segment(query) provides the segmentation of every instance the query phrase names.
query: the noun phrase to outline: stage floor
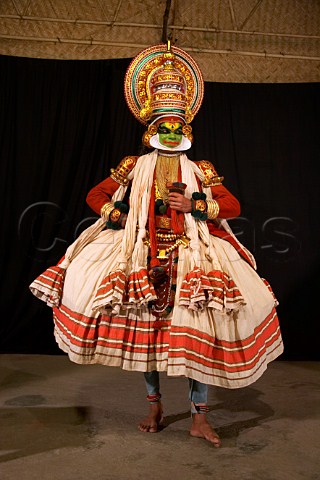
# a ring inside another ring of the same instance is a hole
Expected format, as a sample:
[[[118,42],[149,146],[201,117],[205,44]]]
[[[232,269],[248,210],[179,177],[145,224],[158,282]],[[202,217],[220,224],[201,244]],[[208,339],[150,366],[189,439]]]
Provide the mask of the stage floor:
[[[320,480],[320,363],[276,361],[271,364],[264,376],[251,386],[238,390],[228,390],[213,387],[209,389],[210,420],[222,439],[222,448],[216,449],[204,440],[190,437],[188,433],[190,422],[188,395],[188,381],[184,378],[169,378],[161,373],[161,382],[166,427],[157,434],[138,432],[137,424],[147,411],[147,406],[143,375],[97,365],[83,366],[72,364],[66,356],[26,355],[0,355],[0,381],[1,427],[0,480],[184,480],[212,479],[225,480]]]

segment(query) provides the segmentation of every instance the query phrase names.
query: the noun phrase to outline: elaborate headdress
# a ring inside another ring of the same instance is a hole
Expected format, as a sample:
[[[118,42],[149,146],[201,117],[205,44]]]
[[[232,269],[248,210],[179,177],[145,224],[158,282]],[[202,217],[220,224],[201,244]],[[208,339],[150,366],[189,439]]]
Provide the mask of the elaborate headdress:
[[[190,140],[184,148],[179,147],[180,150],[190,148],[192,140],[192,129],[190,124],[200,107],[203,99],[204,85],[202,74],[198,66],[192,57],[181,49],[170,45],[170,40],[167,45],[163,44],[156,45],[143,50],[131,61],[125,76],[124,86],[125,98],[130,110],[136,118],[149,128],[144,135],[144,143],[148,145],[157,133],[157,124],[168,119],[183,123],[183,135]]]

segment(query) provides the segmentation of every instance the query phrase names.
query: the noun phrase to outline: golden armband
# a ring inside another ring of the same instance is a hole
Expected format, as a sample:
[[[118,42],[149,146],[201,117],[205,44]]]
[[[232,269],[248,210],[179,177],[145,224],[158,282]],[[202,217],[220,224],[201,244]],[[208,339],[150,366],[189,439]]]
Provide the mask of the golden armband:
[[[207,205],[207,211],[208,219],[211,220],[212,220],[218,217],[219,211],[219,205],[217,201],[215,200],[208,200],[206,201]]]
[[[114,206],[113,202],[109,202],[105,204],[104,204],[101,209],[100,212],[102,218],[106,220],[108,220],[111,212],[114,208]]]

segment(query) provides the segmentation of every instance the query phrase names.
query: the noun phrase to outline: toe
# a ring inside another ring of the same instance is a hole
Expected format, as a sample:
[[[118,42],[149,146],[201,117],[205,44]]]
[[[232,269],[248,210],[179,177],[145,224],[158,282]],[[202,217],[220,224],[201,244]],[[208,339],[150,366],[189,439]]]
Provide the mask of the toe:
[[[138,429],[143,432],[147,432],[148,430],[148,426],[144,424],[139,424]]]
[[[207,435],[206,435],[205,439],[209,441],[217,448],[219,448],[221,445],[221,441],[217,434],[211,433],[213,434]]]
[[[158,431],[158,425],[156,424],[151,423],[143,424],[145,423],[141,423],[138,426],[138,428],[141,432],[148,433],[146,432],[155,433]]]

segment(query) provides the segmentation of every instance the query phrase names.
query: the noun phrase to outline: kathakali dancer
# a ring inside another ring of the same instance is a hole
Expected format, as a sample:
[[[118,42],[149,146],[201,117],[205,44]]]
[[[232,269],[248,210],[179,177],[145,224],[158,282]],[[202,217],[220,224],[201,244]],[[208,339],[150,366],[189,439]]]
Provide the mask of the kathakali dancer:
[[[202,104],[204,83],[199,67],[190,55],[168,43],[153,46],[142,51],[131,61],[125,76],[125,97],[132,114],[147,127],[142,141],[153,150],[144,156],[126,156],[109,176],[89,192],[86,202],[101,217],[70,245],[61,261],[41,274],[30,286],[31,292],[53,308],[56,342],[71,360],[79,364],[100,364],[144,372],[149,404],[149,415],[138,425],[142,432],[157,432],[163,418],[159,380],[159,372],[167,372],[168,376],[188,377],[192,419],[190,435],[205,438],[219,448],[221,440],[206,419],[208,384],[233,389],[250,385],[262,375],[268,364],[282,353],[283,347],[276,309],[276,300],[268,283],[257,274],[254,257],[235,237],[226,220],[240,214],[239,202],[222,184],[223,179],[208,160],[192,161],[183,153],[191,147],[192,131],[190,124]]]

